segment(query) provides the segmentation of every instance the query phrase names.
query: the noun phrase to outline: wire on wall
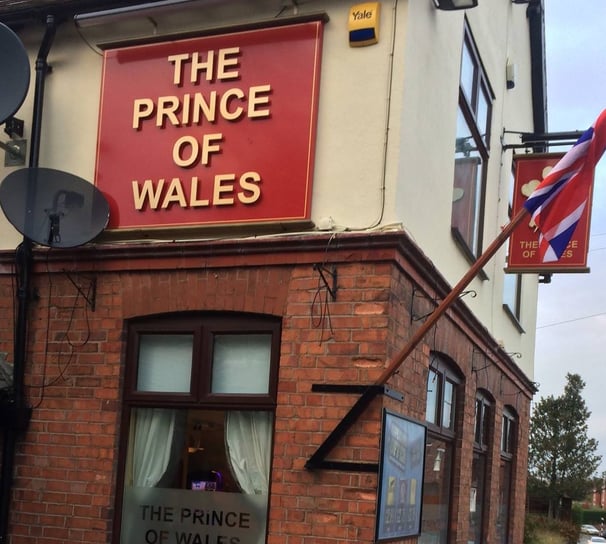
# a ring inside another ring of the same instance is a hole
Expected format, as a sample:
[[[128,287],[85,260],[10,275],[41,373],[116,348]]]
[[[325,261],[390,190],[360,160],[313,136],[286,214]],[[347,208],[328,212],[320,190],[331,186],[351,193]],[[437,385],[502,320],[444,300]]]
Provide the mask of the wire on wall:
[[[58,374],[47,382],[47,374],[49,363],[49,346],[51,342],[50,336],[51,322],[51,303],[53,292],[53,286],[52,275],[49,269],[48,263],[48,259],[51,249],[46,253],[46,276],[48,280],[48,289],[47,302],[45,342],[41,385],[32,385],[32,388],[36,388],[40,389],[40,394],[34,408],[38,408],[42,403],[44,399],[46,389],[59,383],[67,380],[67,372],[73,361],[74,356],[76,352],[88,344],[91,334],[91,327],[89,317],[89,310],[90,304],[88,298],[81,289],[76,288],[76,294],[73,305],[67,307],[70,311],[67,326],[59,340],[59,349],[56,356],[56,362],[58,370]],[[84,301],[83,307],[86,327],[84,338],[81,342],[75,342],[70,337],[70,333],[72,329],[75,315],[81,301]],[[69,348],[69,352],[64,352],[64,343]]]
[[[329,296],[332,301],[336,300],[337,286],[337,274],[335,266],[327,268],[328,252],[331,244],[337,235],[333,233],[326,244],[324,261],[320,264],[316,264],[312,267],[318,274],[318,284],[312,300],[310,312],[311,325],[315,328],[321,329],[320,343],[333,337],[334,332],[332,327],[329,303]],[[329,335],[325,338],[326,325],[328,325]]]

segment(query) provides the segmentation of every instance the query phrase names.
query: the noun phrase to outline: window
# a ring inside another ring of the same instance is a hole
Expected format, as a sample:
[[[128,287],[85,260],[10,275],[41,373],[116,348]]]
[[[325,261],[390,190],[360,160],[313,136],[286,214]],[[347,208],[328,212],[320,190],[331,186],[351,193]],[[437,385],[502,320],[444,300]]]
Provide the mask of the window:
[[[276,396],[280,325],[275,318],[205,314],[196,316],[165,316],[153,319],[133,321],[129,326],[128,335],[123,435],[120,461],[123,481],[120,515],[120,543],[127,544],[137,541],[162,543],[169,540],[177,542],[265,542],[273,425]]]
[[[519,323],[521,315],[521,292],[522,274],[505,274],[504,279],[504,283],[503,304],[506,311],[514,318],[517,323]]]
[[[448,523],[450,510],[451,477],[457,418],[457,391],[460,386],[461,381],[453,366],[437,354],[433,353],[427,381],[426,419],[428,431],[423,489],[422,532],[418,543],[446,543],[448,538]]]
[[[461,64],[455,152],[455,164],[451,226],[453,235],[471,259],[475,259],[481,253],[486,166],[489,155],[490,125],[491,121],[492,93],[469,29],[465,27]]]
[[[488,448],[490,415],[490,405],[488,401],[484,396],[481,396],[476,399],[475,410],[474,443],[476,447],[484,451]]]
[[[503,301],[503,306],[505,310],[515,321],[519,325],[521,314],[521,298],[522,274],[505,273],[504,278]],[[512,171],[510,182],[508,216],[511,221],[513,209],[514,175]]]
[[[502,417],[501,440],[500,479],[499,480],[499,500],[497,508],[497,516],[496,535],[498,544],[506,544],[509,540],[509,517],[511,498],[512,465],[516,442],[515,435],[517,428],[516,422],[517,420],[513,409],[506,407]]]
[[[449,375],[434,369],[430,368],[428,376],[427,395],[426,418],[427,422],[432,424],[443,432],[449,431],[454,432],[455,414],[455,400],[456,382]]]
[[[472,479],[470,493],[470,532],[468,542],[483,543],[484,518],[487,460],[489,448],[491,442],[492,420],[492,404],[484,393],[478,392],[476,398],[474,428],[474,451],[472,465]]]
[[[516,418],[511,408],[506,408],[503,415],[502,422],[501,445],[501,454],[507,458],[511,458],[514,452],[515,446]]]

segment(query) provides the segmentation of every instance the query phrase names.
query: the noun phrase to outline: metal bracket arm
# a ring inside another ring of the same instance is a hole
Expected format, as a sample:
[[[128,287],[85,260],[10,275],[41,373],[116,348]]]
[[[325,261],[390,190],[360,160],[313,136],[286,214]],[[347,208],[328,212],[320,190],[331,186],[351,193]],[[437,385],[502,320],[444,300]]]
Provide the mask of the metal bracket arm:
[[[76,283],[68,271],[63,270],[67,277],[77,290],[84,298],[89,305],[91,309],[91,311],[95,312],[96,298],[96,291],[97,279],[94,277],[89,280],[88,293],[84,293],[83,289]]]
[[[322,280],[332,299],[334,301],[336,300],[337,286],[337,273],[335,265],[331,269],[327,269],[321,265],[315,264],[313,268],[318,271]],[[330,286],[325,273],[330,275],[332,281]]]
[[[384,385],[372,385],[368,386],[360,385],[328,384],[314,384],[311,389],[315,392],[350,393],[362,393],[349,411],[328,436],[306,463],[305,468],[310,470],[317,469],[325,469],[367,472],[378,472],[378,463],[362,463],[343,461],[327,460],[326,457],[365,410],[373,399],[380,394],[385,394],[397,400],[403,401],[403,395]]]

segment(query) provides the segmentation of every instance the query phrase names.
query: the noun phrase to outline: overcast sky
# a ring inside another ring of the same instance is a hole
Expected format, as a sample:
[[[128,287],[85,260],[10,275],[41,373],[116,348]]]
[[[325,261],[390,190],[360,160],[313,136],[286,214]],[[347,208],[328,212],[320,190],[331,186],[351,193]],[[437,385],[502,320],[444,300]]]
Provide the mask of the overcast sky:
[[[585,392],[586,403],[592,414],[589,420],[589,436],[599,441],[598,453],[604,458],[598,472],[606,471],[606,154],[596,168],[588,261],[590,274],[553,274],[552,284],[540,284],[535,359],[535,380],[540,386],[534,401],[549,395],[559,396],[563,393],[567,373],[578,373],[586,383]],[[545,7],[548,114],[548,132],[586,130],[606,106],[606,32],[603,24],[606,19],[606,0],[544,0]],[[565,147],[555,148],[551,151],[567,151]]]

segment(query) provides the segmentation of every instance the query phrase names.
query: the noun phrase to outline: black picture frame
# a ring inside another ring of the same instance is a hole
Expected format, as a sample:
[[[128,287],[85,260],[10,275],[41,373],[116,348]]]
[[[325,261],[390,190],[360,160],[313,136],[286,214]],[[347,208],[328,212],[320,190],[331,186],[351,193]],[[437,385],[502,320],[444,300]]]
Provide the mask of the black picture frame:
[[[425,425],[384,408],[383,412],[378,486],[375,543],[419,535],[421,531],[423,479],[424,477],[426,439],[427,431]]]

